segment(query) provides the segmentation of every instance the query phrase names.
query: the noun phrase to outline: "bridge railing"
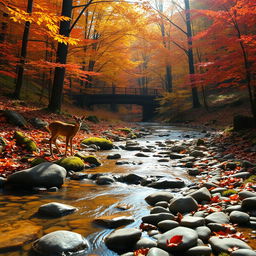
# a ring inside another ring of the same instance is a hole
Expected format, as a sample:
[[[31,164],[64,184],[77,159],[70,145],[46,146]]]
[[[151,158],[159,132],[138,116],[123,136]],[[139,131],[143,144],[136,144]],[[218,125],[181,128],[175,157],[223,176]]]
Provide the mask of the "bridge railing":
[[[162,90],[158,88],[136,88],[118,87],[94,87],[92,88],[87,88],[82,92],[85,94],[105,94],[103,95],[109,94],[113,95],[117,94],[128,95],[142,95],[157,96],[161,94]]]

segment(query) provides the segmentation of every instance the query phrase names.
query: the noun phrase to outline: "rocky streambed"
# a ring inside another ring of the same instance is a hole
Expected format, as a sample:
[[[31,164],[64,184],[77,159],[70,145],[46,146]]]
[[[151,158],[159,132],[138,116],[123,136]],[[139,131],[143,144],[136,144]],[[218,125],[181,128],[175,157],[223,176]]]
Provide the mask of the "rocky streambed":
[[[45,189],[36,184],[36,193],[30,194],[24,189],[3,188],[0,204],[1,215],[0,226],[0,252],[7,256],[28,255],[133,255],[163,256],[180,255],[216,255],[221,254],[246,256],[255,255],[256,244],[254,244],[256,220],[256,188],[252,182],[256,164],[240,159],[236,159],[231,155],[222,155],[224,149],[215,144],[211,133],[172,127],[166,127],[152,124],[141,131],[142,138],[115,143],[115,148],[110,151],[97,151],[97,147],[91,145],[86,149],[97,156],[102,165],[94,168],[74,172],[54,164],[44,163],[26,171],[21,183],[29,184],[39,177],[49,185],[49,173],[53,173],[54,182]],[[9,178],[9,183],[18,184],[20,177]],[[41,173],[48,173],[44,177]]]

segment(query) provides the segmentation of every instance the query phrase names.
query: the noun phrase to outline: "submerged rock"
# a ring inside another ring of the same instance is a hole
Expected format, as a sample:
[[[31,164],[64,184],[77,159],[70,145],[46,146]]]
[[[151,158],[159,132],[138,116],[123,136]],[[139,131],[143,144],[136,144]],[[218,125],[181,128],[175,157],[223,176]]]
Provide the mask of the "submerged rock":
[[[56,202],[50,202],[52,203],[45,204],[39,207],[38,212],[39,214],[43,216],[56,217],[61,217],[61,216],[70,214],[77,210],[77,208],[69,205]]]

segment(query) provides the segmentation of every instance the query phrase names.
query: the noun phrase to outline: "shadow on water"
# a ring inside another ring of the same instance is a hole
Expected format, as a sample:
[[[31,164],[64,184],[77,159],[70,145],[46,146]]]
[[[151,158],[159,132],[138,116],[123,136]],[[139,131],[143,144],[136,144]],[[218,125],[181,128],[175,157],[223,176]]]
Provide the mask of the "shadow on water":
[[[0,200],[0,233],[2,227],[7,224],[19,223],[20,221],[29,220],[34,225],[39,226],[41,231],[37,234],[37,239],[45,234],[58,230],[67,230],[76,232],[82,235],[88,239],[90,243],[90,249],[83,255],[96,255],[113,256],[117,254],[107,249],[104,243],[104,237],[114,229],[103,228],[92,221],[97,217],[119,213],[134,217],[135,221],[127,226],[130,227],[138,227],[140,224],[141,217],[149,213],[149,209],[144,199],[148,195],[156,191],[155,189],[138,185],[129,185],[117,182],[111,185],[105,186],[100,186],[89,180],[70,180],[68,179],[63,187],[58,192],[29,193],[26,191],[18,191],[8,190],[0,191],[1,195]],[[111,150],[111,153],[120,153],[123,160],[127,160],[134,163],[126,165],[116,165],[114,160],[107,160],[106,157],[110,152],[109,151],[96,153],[103,163],[103,165],[94,169],[85,170],[89,173],[107,173],[116,175],[134,173],[144,176],[152,175],[159,176],[178,177],[184,179],[187,184],[191,183],[187,176],[186,172],[180,168],[173,167],[170,161],[166,163],[161,163],[152,155],[155,153],[148,153],[150,157],[144,158],[139,158],[135,156],[135,152],[126,151],[119,148]],[[154,146],[156,151],[162,151],[161,146],[156,142],[168,140],[180,140],[186,137],[187,139],[204,136],[200,131],[183,128],[173,127],[151,123],[143,124],[152,133],[144,138],[139,138],[138,141],[142,146]],[[50,202],[57,202],[71,205],[79,209],[75,213],[58,218],[43,218],[38,215],[37,211],[40,206]],[[2,254],[0,250],[0,255],[11,256],[36,256],[30,251],[31,243],[19,248]],[[121,210],[118,206],[120,203],[129,206],[127,210]],[[124,142],[120,142],[116,145],[124,144]]]

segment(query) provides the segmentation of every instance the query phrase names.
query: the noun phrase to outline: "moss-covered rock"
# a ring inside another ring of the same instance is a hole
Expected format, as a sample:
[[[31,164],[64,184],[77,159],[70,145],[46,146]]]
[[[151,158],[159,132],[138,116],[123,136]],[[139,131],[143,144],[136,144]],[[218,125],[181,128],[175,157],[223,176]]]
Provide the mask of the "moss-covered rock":
[[[14,139],[16,140],[16,144],[22,147],[28,151],[31,152],[38,151],[38,149],[36,143],[31,139],[26,136],[21,132],[17,131],[15,131],[13,138]]]
[[[132,130],[129,128],[125,127],[123,128],[119,128],[116,130],[121,131],[127,133],[127,134],[132,133]]]
[[[74,156],[70,156],[72,157],[65,157],[57,161],[56,160],[56,165],[57,164],[63,167],[68,171],[75,171],[75,172],[83,170],[85,165],[84,164],[83,160],[81,158]]]
[[[91,155],[84,155],[80,153],[76,153],[78,154],[74,155],[82,159],[83,161],[88,163],[92,165],[99,166],[101,165],[101,163],[95,156]]]
[[[31,166],[35,166],[44,162],[46,162],[48,161],[43,158],[39,157],[36,157],[34,158],[29,161]]]
[[[109,140],[104,138],[94,137],[89,137],[91,138],[84,139],[82,142],[82,144],[89,145],[95,144],[96,145],[101,149],[104,150],[108,150],[113,148],[113,144],[112,141]]]
[[[234,194],[235,194],[239,193],[235,190],[233,189],[229,189],[227,190],[226,190],[222,192],[221,191],[222,196],[228,197]]]

